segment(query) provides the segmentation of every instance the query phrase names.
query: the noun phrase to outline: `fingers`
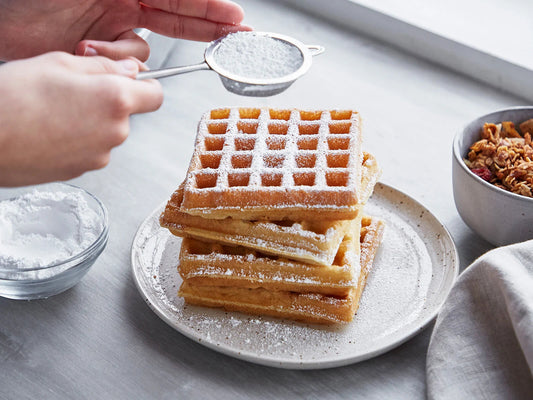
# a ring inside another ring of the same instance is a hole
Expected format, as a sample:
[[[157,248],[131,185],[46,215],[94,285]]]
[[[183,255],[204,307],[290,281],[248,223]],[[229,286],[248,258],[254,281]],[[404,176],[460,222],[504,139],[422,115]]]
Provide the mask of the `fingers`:
[[[121,35],[114,41],[111,42],[107,41],[85,40],[79,42],[75,50],[75,55],[90,56],[100,55],[115,60],[124,59],[128,57],[134,57],[142,61],[146,61],[149,58],[150,50],[148,43],[132,31],[127,31]]]
[[[133,58],[131,58],[115,61],[109,59],[105,57],[85,57],[77,59],[77,72],[92,74],[112,74],[125,76],[134,79],[141,68],[141,62]]]
[[[98,92],[92,95],[103,104],[107,102],[111,113],[120,117],[135,113],[139,113],[153,111],[160,107],[163,97],[161,85],[155,80],[145,80],[139,81],[134,79],[139,70],[145,70],[146,66],[135,58],[130,58],[114,61],[108,58],[99,56],[91,57],[81,57],[59,52],[54,52],[39,57],[47,58],[68,69],[68,73],[74,73],[76,77],[80,75],[87,75],[86,84],[86,90],[94,89]],[[101,76],[95,79],[91,77],[95,75]]]
[[[142,2],[149,7],[161,10],[173,14],[203,19],[224,24],[237,25],[243,20],[244,14],[243,10],[238,4],[225,0],[146,0]]]
[[[98,92],[93,94],[93,98],[98,98],[102,104],[107,103],[111,113],[116,117],[121,117],[136,113],[153,111],[159,108],[163,99],[162,87],[157,80],[145,80],[139,81],[134,79],[139,70],[147,70],[146,66],[134,58],[130,58],[114,61],[108,58],[99,56],[91,57],[79,57],[60,52],[53,52],[36,58],[47,59],[66,68],[70,74],[74,73],[77,78],[81,75],[87,75],[85,90],[94,89]],[[94,75],[102,76],[93,80]]]
[[[110,74],[126,76],[134,79],[139,71],[148,69],[146,65],[140,61],[132,57],[115,61],[108,58],[99,56],[91,57],[83,57],[75,56],[60,52],[52,52],[39,57],[50,59],[76,72],[86,74]]]
[[[162,105],[163,99],[163,92],[161,84],[156,80],[135,80],[113,75],[104,75],[98,76],[92,75],[88,75],[84,82],[84,88],[88,102],[99,102],[100,114],[99,119],[103,121],[123,121],[133,114],[144,113],[155,111]]]
[[[132,80],[123,80],[122,87],[124,92],[122,100],[124,100],[128,109],[127,113],[130,114],[151,112],[157,110],[161,105],[163,101],[163,93],[162,88],[159,82],[155,80],[146,80],[142,81]]]
[[[145,7],[142,10],[142,26],[162,35],[191,40],[202,41],[211,41],[229,33],[240,31],[249,31],[253,29],[245,25],[234,25],[210,21],[198,18],[174,14],[156,9]]]

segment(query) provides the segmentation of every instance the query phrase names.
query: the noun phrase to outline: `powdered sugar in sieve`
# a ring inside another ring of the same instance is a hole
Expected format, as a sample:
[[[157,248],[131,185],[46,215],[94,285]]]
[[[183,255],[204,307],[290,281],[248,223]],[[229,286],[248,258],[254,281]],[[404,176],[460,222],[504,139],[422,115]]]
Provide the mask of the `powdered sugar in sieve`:
[[[142,72],[137,75],[137,79],[144,79],[161,78],[201,70],[212,70],[218,73],[225,88],[232,93],[248,96],[271,96],[282,92],[309,70],[312,62],[312,56],[320,54],[325,50],[322,46],[306,45],[290,37],[280,34],[265,32],[236,32],[211,42],[206,49],[204,62],[194,65]]]

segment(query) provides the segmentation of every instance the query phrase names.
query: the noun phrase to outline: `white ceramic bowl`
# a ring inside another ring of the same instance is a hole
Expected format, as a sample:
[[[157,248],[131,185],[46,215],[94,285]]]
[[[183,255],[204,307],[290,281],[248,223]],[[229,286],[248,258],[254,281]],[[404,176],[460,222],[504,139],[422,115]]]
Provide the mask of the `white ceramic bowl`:
[[[42,185],[28,187],[0,190],[0,200],[15,198],[31,191],[36,188],[42,191],[70,193],[80,194],[87,204],[98,216],[101,228],[96,239],[83,250],[67,259],[37,268],[14,269],[0,264],[0,296],[13,299],[25,300],[45,298],[58,294],[70,288],[79,282],[88,271],[105,248],[108,238],[108,216],[105,206],[93,195],[83,189],[73,185],[62,183],[50,183]]]
[[[533,239],[533,199],[501,189],[482,179],[471,172],[464,162],[470,147],[474,142],[480,139],[480,132],[484,123],[499,123],[503,121],[513,121],[516,125],[533,117],[533,107],[518,107],[497,111],[480,117],[471,122],[460,132],[455,136],[453,144],[453,161],[452,168],[453,190],[456,207],[460,215],[466,224],[479,235],[495,246],[500,246]]]

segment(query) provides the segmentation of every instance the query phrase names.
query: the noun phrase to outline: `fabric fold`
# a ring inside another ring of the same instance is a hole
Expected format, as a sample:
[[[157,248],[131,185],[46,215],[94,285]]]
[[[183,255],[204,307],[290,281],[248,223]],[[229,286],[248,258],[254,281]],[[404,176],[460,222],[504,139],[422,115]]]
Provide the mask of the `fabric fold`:
[[[533,389],[533,240],[490,251],[478,259],[462,273],[452,290],[437,319],[428,350],[426,369],[427,375],[428,397],[432,399],[512,398],[516,399],[531,398]]]

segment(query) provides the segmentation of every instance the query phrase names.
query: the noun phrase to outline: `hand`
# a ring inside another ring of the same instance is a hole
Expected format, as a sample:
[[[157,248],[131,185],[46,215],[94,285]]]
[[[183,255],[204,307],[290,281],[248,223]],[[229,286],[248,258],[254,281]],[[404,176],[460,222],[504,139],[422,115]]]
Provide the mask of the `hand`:
[[[132,29],[143,27],[164,35],[179,38],[203,41],[211,41],[227,33],[252,29],[240,24],[244,15],[242,9],[237,5],[227,0],[145,0],[141,2],[137,0],[57,0],[52,1],[18,0],[0,0],[0,60],[10,60],[30,57],[50,51],[59,50],[80,55],[102,55],[116,60],[132,56],[144,61],[149,57],[149,48],[146,42],[134,33]]]
[[[0,67],[0,81],[2,85],[2,95],[0,99],[0,186],[18,186],[58,180],[66,180],[80,175],[86,171],[104,167],[109,161],[111,149],[124,141],[129,136],[129,114],[153,111],[161,105],[163,96],[160,84],[153,80],[139,81],[132,79],[143,64],[133,59],[115,61],[102,57],[81,57],[58,52],[53,52],[38,57],[7,63]]]

